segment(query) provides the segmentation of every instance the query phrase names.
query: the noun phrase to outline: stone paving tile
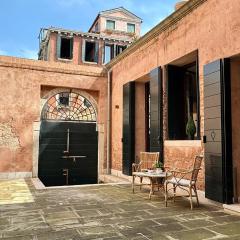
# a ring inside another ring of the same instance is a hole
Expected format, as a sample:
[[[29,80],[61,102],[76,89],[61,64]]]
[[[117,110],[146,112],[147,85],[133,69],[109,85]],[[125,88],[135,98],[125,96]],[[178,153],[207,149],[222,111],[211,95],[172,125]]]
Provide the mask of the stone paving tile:
[[[195,220],[188,221],[184,222],[181,222],[182,225],[188,228],[193,229],[201,227],[205,227],[212,226],[216,225],[216,223],[212,221],[210,220],[212,219],[207,220],[209,219],[197,219]]]
[[[240,238],[240,225],[239,221],[237,224],[236,222],[234,223],[223,224],[216,226],[207,228],[221,234],[226,235],[239,235],[239,240]]]
[[[1,181],[1,186],[4,186],[4,190],[9,201],[4,204],[0,204],[0,239],[41,240],[90,240],[94,239],[103,240],[108,239],[123,240],[165,239],[169,240],[208,239],[240,239],[240,217],[225,213],[222,209],[208,205],[202,205],[191,212],[188,199],[179,198],[175,203],[170,201],[167,209],[164,204],[164,197],[160,194],[156,194],[150,201],[148,198],[148,190],[132,194],[130,185],[98,185],[40,190],[36,190],[29,180],[21,180],[19,185],[16,180],[11,183],[11,181]],[[32,195],[33,202],[26,203],[21,196],[24,192]],[[13,197],[17,196],[20,202],[15,203],[10,199],[11,191],[17,191],[17,185],[20,190]]]
[[[213,238],[217,236],[218,235],[208,230],[203,228],[198,228],[200,229],[189,230],[176,232],[170,233],[165,234],[167,240],[168,239],[186,240],[197,240],[208,239]],[[153,239],[159,239],[155,236],[153,236]]]

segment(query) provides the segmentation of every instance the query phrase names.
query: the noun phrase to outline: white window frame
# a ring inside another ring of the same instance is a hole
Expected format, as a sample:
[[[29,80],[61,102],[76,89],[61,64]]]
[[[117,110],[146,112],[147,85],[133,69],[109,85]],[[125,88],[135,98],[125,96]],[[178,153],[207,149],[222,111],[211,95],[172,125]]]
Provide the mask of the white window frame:
[[[106,23],[105,21],[106,27],[105,25],[106,30],[116,30],[116,21],[115,20],[107,19],[106,18]],[[111,29],[107,28],[107,23],[109,21],[114,22],[114,29]]]
[[[132,33],[132,34],[136,33],[136,24],[132,23],[127,23],[127,31],[128,33]],[[129,32],[128,30],[128,26],[130,25],[134,26],[134,32]]]

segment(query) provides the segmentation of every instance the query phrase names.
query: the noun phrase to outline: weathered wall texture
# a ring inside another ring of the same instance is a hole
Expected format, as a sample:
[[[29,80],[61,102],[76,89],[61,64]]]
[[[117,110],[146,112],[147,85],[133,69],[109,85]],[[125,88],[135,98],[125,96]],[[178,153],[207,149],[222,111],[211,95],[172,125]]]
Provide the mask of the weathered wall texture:
[[[107,82],[102,68],[85,66],[71,65],[60,63],[53,63],[0,56],[0,84],[1,88],[0,105],[0,173],[5,172],[32,172],[33,152],[33,124],[40,121],[41,102],[41,98],[53,89],[57,88],[74,89],[85,91],[94,98],[98,105],[98,123],[103,125],[106,129],[106,108]]]
[[[179,58],[180,58],[194,51],[198,50],[199,62],[200,90],[200,97],[201,133],[203,133],[204,126],[203,125],[204,116],[203,109],[203,66],[208,63],[217,59],[231,56],[240,53],[240,42],[238,41],[240,33],[240,20],[239,16],[240,8],[240,0],[228,0],[224,1],[214,0],[208,0],[201,5],[196,9],[167,29],[121,60],[113,68],[113,86],[112,90],[113,100],[113,105],[120,105],[120,111],[112,110],[112,129],[114,129],[112,136],[112,141],[114,144],[112,147],[112,165],[113,169],[121,170],[122,148],[121,140],[122,136],[122,90],[123,86],[126,82],[133,81],[143,76],[158,66],[164,66]],[[181,158],[181,162],[191,161],[193,155],[202,151],[202,146],[181,149],[185,153],[181,155],[180,149],[175,146],[174,148],[165,147],[165,153],[167,161],[174,162],[180,152]],[[165,123],[166,121],[166,110],[165,113]]]

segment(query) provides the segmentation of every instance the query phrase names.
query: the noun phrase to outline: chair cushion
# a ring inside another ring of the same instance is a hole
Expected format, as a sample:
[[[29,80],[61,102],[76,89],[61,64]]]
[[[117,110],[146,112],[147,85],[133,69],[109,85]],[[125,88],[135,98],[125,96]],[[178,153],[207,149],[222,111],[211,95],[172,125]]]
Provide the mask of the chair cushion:
[[[167,180],[167,183],[170,183],[182,186],[190,186],[190,180],[186,179],[181,179],[181,180],[178,178],[173,178],[169,180]],[[195,184],[194,180],[193,182],[192,180],[192,185]]]

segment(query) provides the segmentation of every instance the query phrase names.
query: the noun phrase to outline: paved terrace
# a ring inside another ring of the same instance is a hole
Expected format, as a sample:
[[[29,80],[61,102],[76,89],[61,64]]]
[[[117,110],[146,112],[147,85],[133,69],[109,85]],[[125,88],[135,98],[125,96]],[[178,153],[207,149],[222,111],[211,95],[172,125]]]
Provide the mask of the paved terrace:
[[[66,240],[70,239],[74,240],[103,239],[135,239],[139,240],[154,239],[168,239],[172,240],[177,239],[191,240],[204,239],[240,239],[240,217],[225,213],[222,209],[208,205],[204,205],[191,211],[189,206],[189,202],[184,199],[179,199],[175,204],[170,203],[168,208],[164,207],[163,196],[155,196],[149,201],[147,191],[140,193],[132,194],[131,189],[129,185],[98,185],[75,187],[41,190],[36,190],[30,180],[26,181],[22,180],[0,181],[0,239],[39,240]]]

